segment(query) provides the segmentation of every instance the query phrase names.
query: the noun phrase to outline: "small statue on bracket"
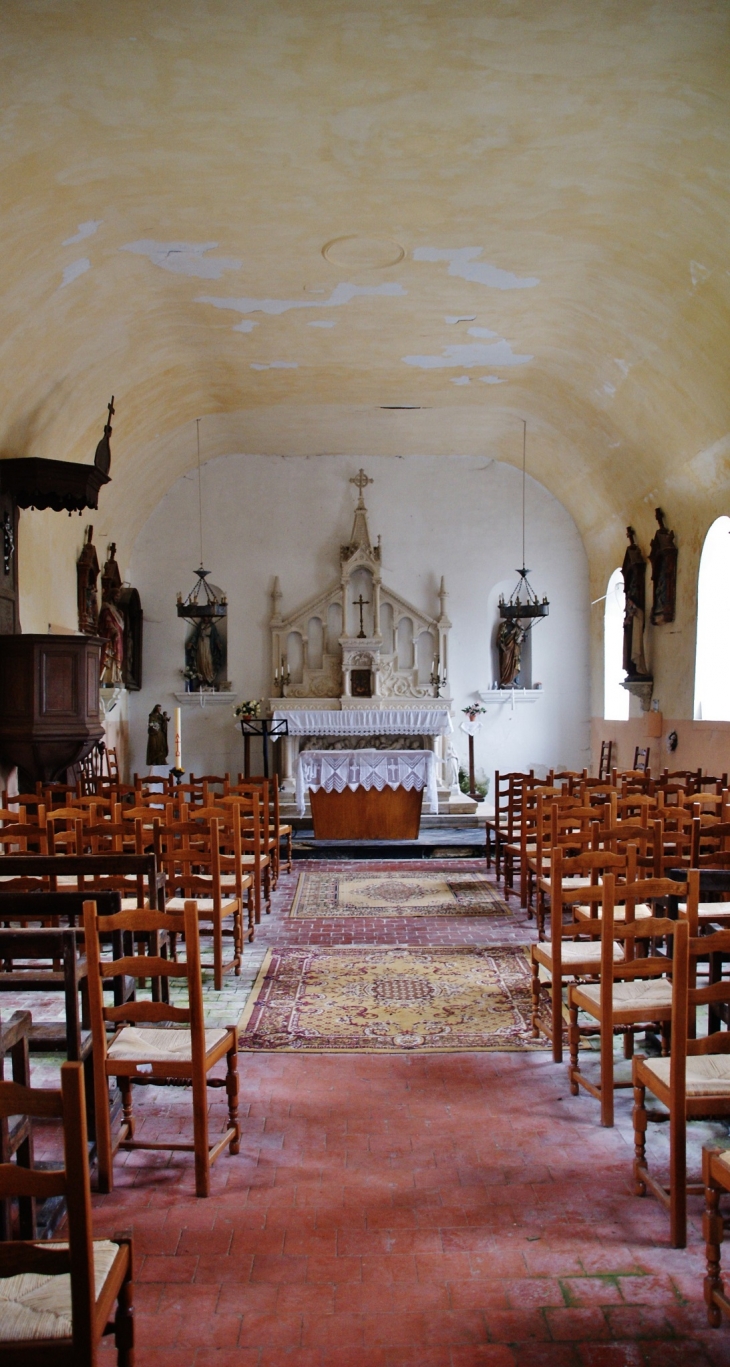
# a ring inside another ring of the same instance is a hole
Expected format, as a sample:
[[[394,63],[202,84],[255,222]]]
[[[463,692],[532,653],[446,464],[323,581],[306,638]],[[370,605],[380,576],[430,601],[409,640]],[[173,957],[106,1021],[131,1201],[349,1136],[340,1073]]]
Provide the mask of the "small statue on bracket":
[[[675,543],[674,532],[666,527],[664,515],[661,508],[657,508],[654,513],[659,527],[651,542],[650,549],[650,560],[652,568],[653,594],[653,602],[650,620],[654,625],[674,622],[676,606],[676,584],[678,549]]]
[[[497,635],[497,644],[499,652],[500,678],[500,687],[509,688],[513,686],[521,666],[521,652],[526,634],[524,629],[516,618],[509,617],[502,619]]]
[[[161,704],[156,704],[148,718],[148,737],[146,755],[146,762],[148,766],[159,765],[166,765],[168,757],[168,724],[170,719],[167,713],[163,711]]]
[[[108,557],[102,573],[102,604],[98,620],[98,633],[107,643],[102,660],[101,684],[105,687],[121,686],[124,682],[125,620],[119,605],[119,601],[122,589],[121,577],[116,558],[116,545],[112,542],[108,549]]]
[[[632,526],[625,529],[629,540],[622,566],[622,575],[624,584],[625,606],[623,629],[623,666],[628,679],[645,680],[650,679],[644,654],[645,588],[646,562],[636,542],[636,534]]]
[[[98,620],[99,616],[97,582],[99,574],[99,564],[96,551],[92,541],[94,527],[90,524],[86,529],[84,544],[77,561],[77,596],[79,631],[83,634],[96,635],[98,630]]]

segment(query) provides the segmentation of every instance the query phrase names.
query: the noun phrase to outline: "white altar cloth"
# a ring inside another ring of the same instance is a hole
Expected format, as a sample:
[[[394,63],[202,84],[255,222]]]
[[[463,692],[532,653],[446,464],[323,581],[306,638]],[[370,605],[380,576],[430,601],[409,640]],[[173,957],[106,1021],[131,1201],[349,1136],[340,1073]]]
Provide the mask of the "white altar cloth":
[[[424,790],[432,813],[438,813],[438,798],[434,753],[427,750],[360,750],[352,751],[310,750],[301,753],[298,759],[296,779],[296,798],[299,815],[304,816],[306,797],[308,789],[343,792],[346,787],[354,790],[359,787],[381,791],[386,787]]]
[[[340,735],[442,735],[450,733],[453,728],[448,708],[404,708],[321,710],[275,709],[271,718],[276,721],[285,719],[288,723],[289,734],[293,736]]]

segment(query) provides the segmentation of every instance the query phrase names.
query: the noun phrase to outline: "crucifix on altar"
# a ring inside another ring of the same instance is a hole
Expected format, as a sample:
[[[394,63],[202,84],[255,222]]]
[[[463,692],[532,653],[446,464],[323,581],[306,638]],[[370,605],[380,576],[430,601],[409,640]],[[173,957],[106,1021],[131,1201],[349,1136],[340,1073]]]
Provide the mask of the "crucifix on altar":
[[[364,630],[363,617],[363,610],[364,606],[369,605],[369,600],[364,599],[361,591],[358,598],[353,600],[353,605],[359,607],[360,621],[360,628],[357,639],[366,639],[366,634]]]

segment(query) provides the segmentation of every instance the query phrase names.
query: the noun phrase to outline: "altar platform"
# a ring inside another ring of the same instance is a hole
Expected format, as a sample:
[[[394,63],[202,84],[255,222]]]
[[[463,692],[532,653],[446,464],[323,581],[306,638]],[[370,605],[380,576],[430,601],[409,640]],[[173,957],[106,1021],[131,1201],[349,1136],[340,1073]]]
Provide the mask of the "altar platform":
[[[466,824],[442,824],[426,825],[427,818],[422,818],[419,836],[413,840],[316,840],[311,823],[303,821],[293,835],[292,851],[294,860],[319,859],[357,860],[374,859],[485,858],[485,822],[470,821]]]

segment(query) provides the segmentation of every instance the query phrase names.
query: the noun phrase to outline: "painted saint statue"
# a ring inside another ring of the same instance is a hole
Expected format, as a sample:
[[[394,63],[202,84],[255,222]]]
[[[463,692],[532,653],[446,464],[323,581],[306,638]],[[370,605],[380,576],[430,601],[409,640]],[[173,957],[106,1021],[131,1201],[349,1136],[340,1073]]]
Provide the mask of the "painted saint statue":
[[[625,603],[623,630],[623,667],[629,679],[649,678],[644,652],[645,590],[646,562],[636,541],[636,534],[633,527],[627,527],[627,535],[629,540],[622,566],[622,575],[624,583]]]
[[[514,618],[508,617],[501,622],[497,636],[497,644],[499,652],[500,678],[500,687],[505,688],[512,687],[521,668],[521,651],[525,638],[526,633],[518,621]]]
[[[168,736],[167,729],[170,718],[163,710],[161,704],[156,704],[148,717],[148,736],[146,756],[146,762],[148,766],[159,765],[166,765],[168,757]]]

